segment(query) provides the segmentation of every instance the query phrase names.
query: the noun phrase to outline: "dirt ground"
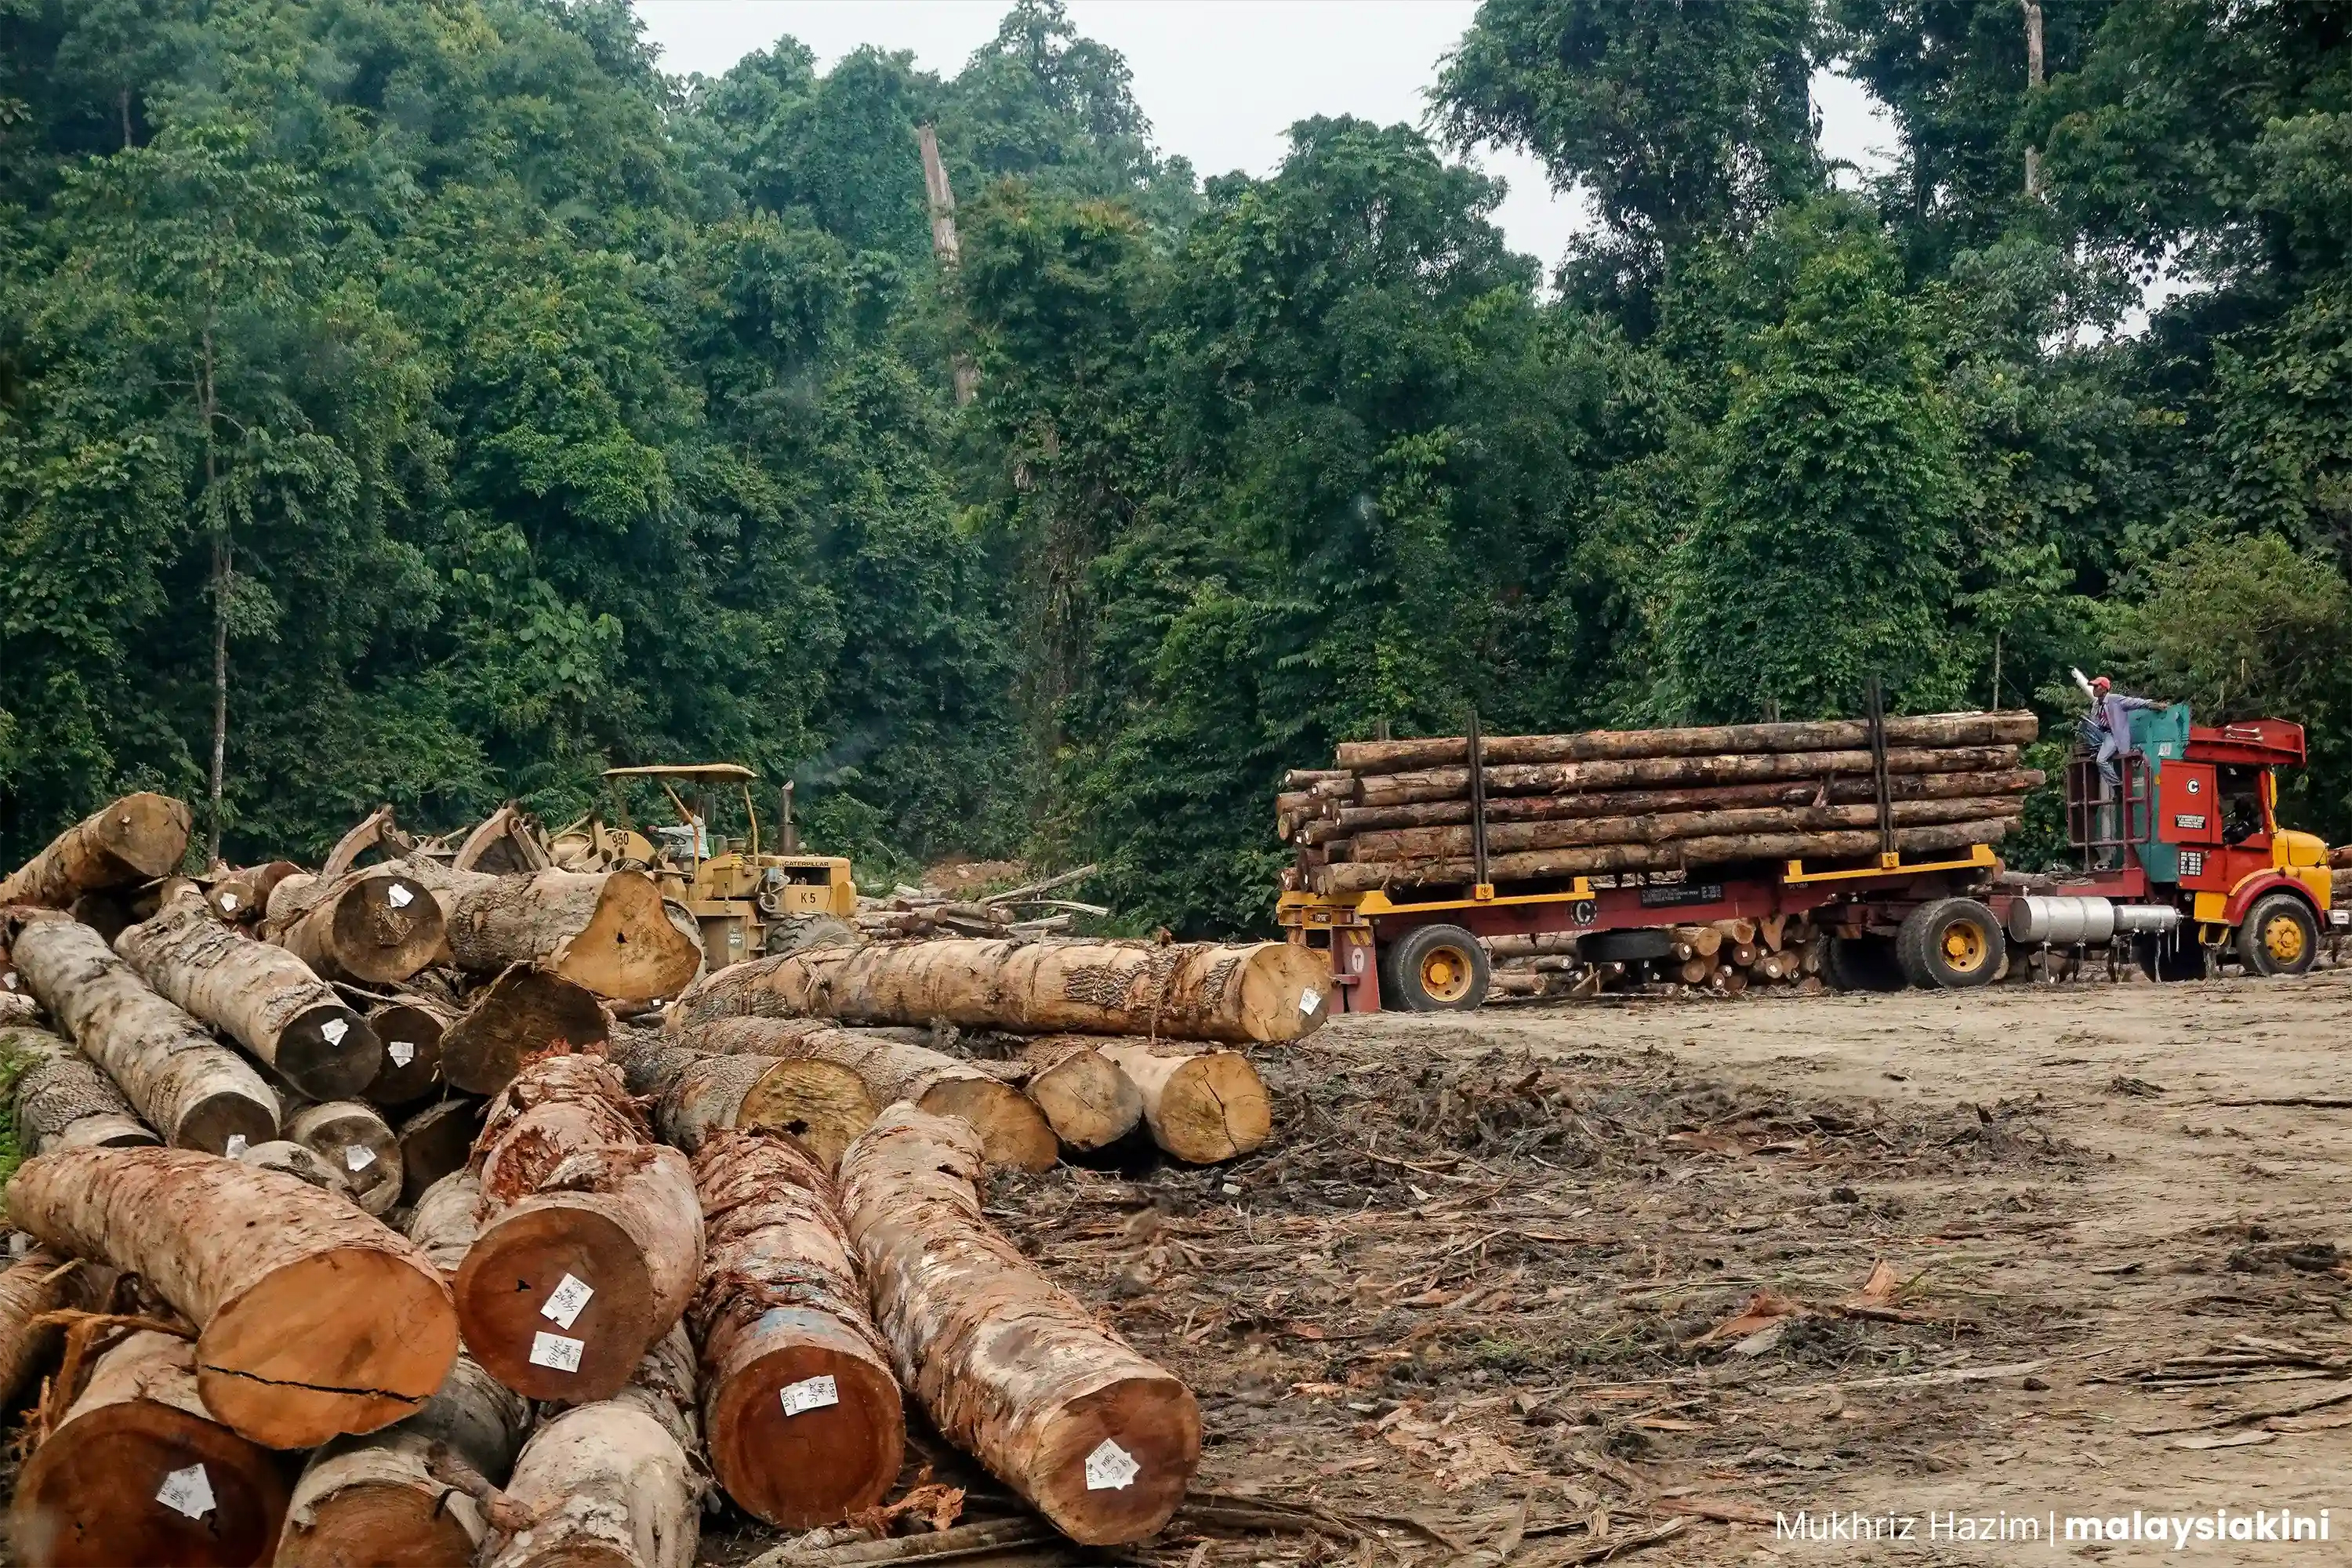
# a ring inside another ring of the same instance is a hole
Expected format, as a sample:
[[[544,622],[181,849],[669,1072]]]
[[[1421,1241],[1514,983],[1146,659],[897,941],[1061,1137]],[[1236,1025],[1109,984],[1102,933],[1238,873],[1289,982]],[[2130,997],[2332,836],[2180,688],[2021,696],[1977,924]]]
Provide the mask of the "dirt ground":
[[[2293,980],[2002,987],[1988,993],[1572,1005],[1339,1021],[1300,1046],[1256,1053],[1278,1099],[1276,1138],[1253,1158],[1216,1170],[1061,1171],[999,1184],[991,1210],[1052,1273],[1199,1391],[1208,1437],[1194,1503],[1150,1551],[1068,1561],[1517,1564],[1827,1560],[2352,1561],[2352,970]],[[2328,1542],[2053,1543],[2021,1534],[2131,1512],[2333,1511]],[[1773,1521],[1803,1510],[1817,1531],[1831,1515],[1912,1520],[1908,1541],[1787,1538]]]

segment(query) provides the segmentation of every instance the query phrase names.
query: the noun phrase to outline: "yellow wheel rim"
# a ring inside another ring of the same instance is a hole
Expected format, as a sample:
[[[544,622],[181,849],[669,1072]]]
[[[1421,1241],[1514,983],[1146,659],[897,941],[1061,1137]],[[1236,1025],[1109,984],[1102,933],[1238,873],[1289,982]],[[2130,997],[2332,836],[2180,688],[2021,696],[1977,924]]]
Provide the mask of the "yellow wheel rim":
[[[1941,949],[1944,959],[1951,969],[1959,973],[1972,973],[1986,963],[1990,951],[1990,944],[1985,932],[1972,920],[1959,920],[1946,928],[1941,939]]]
[[[2289,915],[2281,915],[2266,922],[2261,934],[2263,948],[2273,961],[2282,964],[2293,964],[2301,959],[2305,951],[2305,941],[2301,923]]]
[[[1452,947],[1439,946],[1423,956],[1419,974],[1422,989],[1433,1000],[1447,1004],[1461,999],[1470,989],[1473,969],[1467,955]]]

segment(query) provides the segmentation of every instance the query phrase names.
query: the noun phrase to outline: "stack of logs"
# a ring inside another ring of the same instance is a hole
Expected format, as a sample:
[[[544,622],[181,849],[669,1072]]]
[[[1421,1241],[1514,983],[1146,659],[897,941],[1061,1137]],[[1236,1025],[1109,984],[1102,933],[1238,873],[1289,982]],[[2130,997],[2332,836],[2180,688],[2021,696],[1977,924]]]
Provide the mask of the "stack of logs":
[[[1487,879],[1497,882],[1651,873],[1773,858],[1865,857],[1881,851],[1877,761],[1865,721],[1836,721],[1486,738],[1480,745]],[[1387,888],[1471,884],[1477,874],[1468,740],[1457,738],[1342,743],[1333,769],[1292,772],[1276,799],[1276,833],[1297,848],[1286,888],[1339,896]],[[1883,738],[1886,815],[1895,850],[1924,853],[1998,842],[2013,827],[2042,773],[2020,766],[2021,747],[2035,738],[2037,720],[2029,710],[1887,718]]]
[[[680,1568],[692,1561],[706,1475],[759,1520],[805,1530],[872,1510],[900,1479],[906,1398],[1054,1526],[1082,1543],[1134,1542],[1167,1522],[1199,1461],[1193,1396],[1039,1274],[982,1215],[981,1175],[1147,1137],[1180,1159],[1226,1160],[1261,1144],[1272,1122],[1264,1085],[1237,1046],[1297,1039],[1325,1021],[1321,965],[1292,947],[971,941],[820,947],[698,977],[699,952],[641,874],[478,870],[426,853],[178,880],[189,817],[180,802],[139,795],[76,826],[0,889],[0,1034],[26,1161],[7,1190],[19,1258],[0,1275],[0,1402],[41,1394],[8,1525],[24,1564],[384,1562],[511,1568],[580,1562]],[[615,1011],[676,994],[661,1028],[633,1026]]]
[[[1635,990],[1651,995],[1736,997],[1744,994],[1819,995],[1827,986],[1822,975],[1826,937],[1801,916],[1744,918],[1667,928],[1665,954],[1651,960],[1591,960],[1580,955],[1575,934],[1495,937],[1485,942],[1495,963],[1489,994],[1502,997],[1573,999],[1609,991]]]
[[[862,935],[876,940],[940,937],[1037,937],[1069,933],[1077,917],[1108,918],[1109,907],[1053,895],[1091,878],[1098,868],[1090,864],[998,892],[977,896],[926,886],[898,885],[888,898],[858,898],[853,923]]]

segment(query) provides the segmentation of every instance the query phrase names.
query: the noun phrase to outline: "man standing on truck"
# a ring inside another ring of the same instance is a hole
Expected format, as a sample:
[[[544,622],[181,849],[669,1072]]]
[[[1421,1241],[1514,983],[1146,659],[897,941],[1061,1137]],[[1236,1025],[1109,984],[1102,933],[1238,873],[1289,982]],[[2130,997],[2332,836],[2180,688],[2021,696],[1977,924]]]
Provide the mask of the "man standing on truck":
[[[2096,758],[2103,779],[2111,785],[2120,781],[2120,757],[2132,747],[2129,713],[2134,710],[2163,709],[2170,705],[2114,690],[2112,680],[2105,675],[2087,680],[2077,668],[2071,673],[2094,703],[2089,723],[2099,734]]]

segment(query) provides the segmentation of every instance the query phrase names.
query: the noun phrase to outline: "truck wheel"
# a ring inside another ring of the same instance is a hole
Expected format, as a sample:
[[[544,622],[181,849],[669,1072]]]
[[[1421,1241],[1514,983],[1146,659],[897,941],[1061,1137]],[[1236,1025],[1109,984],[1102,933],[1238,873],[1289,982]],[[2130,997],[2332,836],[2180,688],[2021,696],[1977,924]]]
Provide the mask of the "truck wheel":
[[[1832,935],[1829,940],[1824,955],[1823,972],[1832,988],[1853,992],[1897,992],[1908,984],[1895,956],[1895,943],[1885,938],[1868,936],[1851,938]]]
[[[1913,911],[1904,921],[1896,939],[1897,956],[1907,979],[1923,988],[1964,989],[1989,984],[2000,972],[2006,954],[2006,935],[1988,906],[1972,898],[1954,897],[1932,901]]]
[[[1582,938],[1579,945],[1580,955],[1589,961],[1630,963],[1666,957],[1671,950],[1672,939],[1664,930],[1643,928],[1594,933]]]
[[[2159,935],[2142,935],[2134,942],[2134,957],[2147,978],[2161,983],[2177,983],[2201,980],[2205,975],[2203,950],[2192,937],[2184,940],[2177,933]]]
[[[2301,974],[2309,969],[2316,957],[2318,931],[2310,909],[2292,893],[2273,892],[2257,900],[2238,932],[2239,957],[2249,973],[2269,976]]]
[[[1384,957],[1384,996],[1392,996],[1398,1009],[1418,1012],[1475,1010],[1483,1002],[1490,983],[1491,964],[1484,947],[1466,931],[1452,925],[1433,924],[1415,928],[1391,945]]]

